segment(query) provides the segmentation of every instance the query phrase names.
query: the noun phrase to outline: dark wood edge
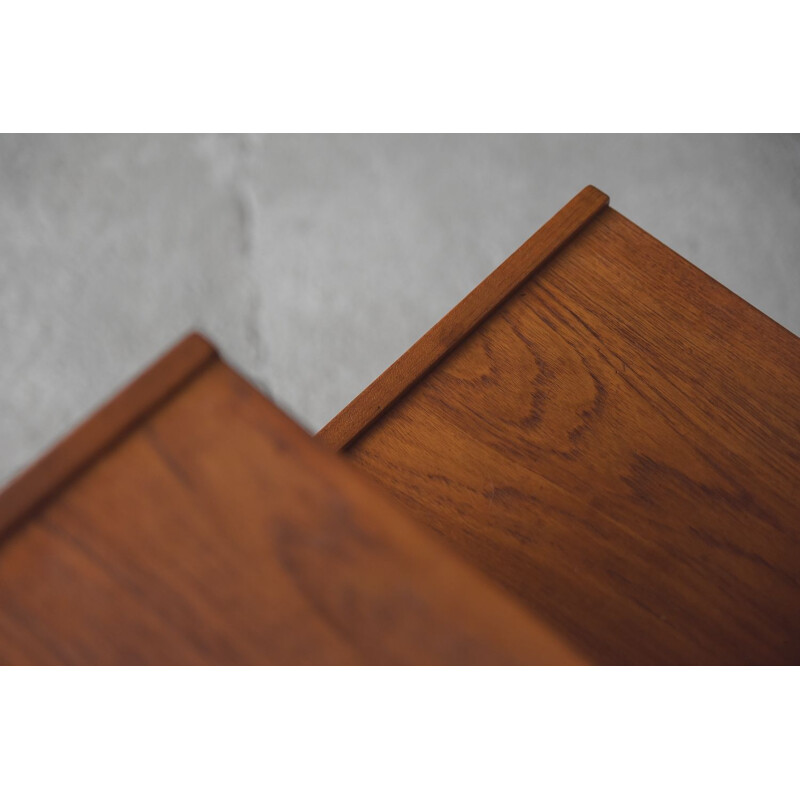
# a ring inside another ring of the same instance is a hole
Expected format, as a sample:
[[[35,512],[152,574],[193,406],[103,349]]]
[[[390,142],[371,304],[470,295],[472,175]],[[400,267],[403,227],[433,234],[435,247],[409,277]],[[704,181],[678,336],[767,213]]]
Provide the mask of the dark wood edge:
[[[337,451],[344,449],[368,428],[448,354],[527,279],[608,205],[608,196],[592,186],[587,186],[422,337],[335,417],[317,433],[315,438]]]
[[[98,457],[208,365],[218,358],[215,348],[199,334],[193,332],[176,345],[130,384],[88,418],[34,464],[10,483],[0,494],[0,536],[6,534],[25,519],[56,492],[77,476]]]

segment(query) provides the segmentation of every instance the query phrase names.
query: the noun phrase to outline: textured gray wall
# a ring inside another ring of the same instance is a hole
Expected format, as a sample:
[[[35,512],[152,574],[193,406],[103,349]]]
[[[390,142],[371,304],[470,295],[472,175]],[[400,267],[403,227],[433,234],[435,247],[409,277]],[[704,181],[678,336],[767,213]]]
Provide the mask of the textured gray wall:
[[[230,360],[311,430],[321,426],[583,186],[591,182],[609,194],[613,206],[795,333],[800,332],[800,137],[785,135],[274,136],[5,136],[0,142],[0,483],[25,465],[190,328],[206,331]]]

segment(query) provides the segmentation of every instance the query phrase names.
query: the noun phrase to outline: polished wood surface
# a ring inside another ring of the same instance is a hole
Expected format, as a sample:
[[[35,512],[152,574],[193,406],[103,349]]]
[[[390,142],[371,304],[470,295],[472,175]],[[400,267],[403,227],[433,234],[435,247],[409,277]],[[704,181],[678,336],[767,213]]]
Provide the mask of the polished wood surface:
[[[502,302],[508,297],[558,250],[562,247],[608,204],[608,196],[589,185],[564,207],[472,292],[319,432],[319,439],[336,450],[345,447],[366,427],[384,413],[456,346]]]
[[[217,357],[211,347],[197,336],[189,338],[51,453],[10,489],[14,523],[7,525],[0,540],[0,663],[136,664],[257,663],[580,663],[582,658],[497,585],[456,556],[343,461],[320,446]],[[73,465],[71,478],[49,465]],[[18,514],[23,493],[32,504]]]
[[[216,352],[209,342],[197,334],[192,334],[161,358],[141,376],[77,427],[55,447],[9,484],[0,494],[0,536],[15,526],[28,514],[32,513],[66,482],[72,479],[148,414],[165,401],[198,371],[216,357]]]
[[[349,460],[391,491],[410,511],[597,661],[605,663],[797,663],[800,659],[800,341],[615,211],[602,210],[420,380],[412,377],[396,405],[347,435]],[[337,447],[339,423],[335,419],[318,437]],[[383,389],[372,385],[366,404]]]

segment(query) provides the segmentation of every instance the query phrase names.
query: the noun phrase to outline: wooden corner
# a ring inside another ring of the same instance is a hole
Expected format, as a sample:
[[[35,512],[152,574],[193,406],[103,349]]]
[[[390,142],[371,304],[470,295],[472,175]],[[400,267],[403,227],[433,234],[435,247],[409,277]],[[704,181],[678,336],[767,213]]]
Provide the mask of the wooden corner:
[[[587,186],[558,212],[529,239],[335,417],[317,433],[316,438],[336,450],[343,450],[380,417],[450,352],[527,279],[608,205],[608,196],[592,186]]]
[[[210,363],[218,358],[216,349],[199,333],[191,333],[62,440],[45,455],[10,483],[0,494],[0,536],[7,533],[83,470]]]

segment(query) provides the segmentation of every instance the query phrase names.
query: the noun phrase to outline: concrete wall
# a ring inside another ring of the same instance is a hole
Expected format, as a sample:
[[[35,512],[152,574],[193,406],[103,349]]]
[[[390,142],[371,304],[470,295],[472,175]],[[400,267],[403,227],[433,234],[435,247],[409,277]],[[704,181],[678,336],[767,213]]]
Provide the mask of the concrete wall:
[[[785,135],[272,136],[4,136],[0,145],[0,483],[27,464],[186,331],[198,327],[217,343],[224,355],[310,429],[320,427],[583,186],[591,182],[609,194],[613,206],[795,333],[800,333],[800,137]]]

